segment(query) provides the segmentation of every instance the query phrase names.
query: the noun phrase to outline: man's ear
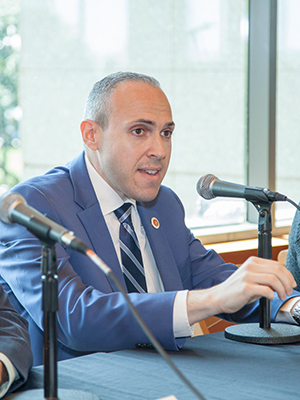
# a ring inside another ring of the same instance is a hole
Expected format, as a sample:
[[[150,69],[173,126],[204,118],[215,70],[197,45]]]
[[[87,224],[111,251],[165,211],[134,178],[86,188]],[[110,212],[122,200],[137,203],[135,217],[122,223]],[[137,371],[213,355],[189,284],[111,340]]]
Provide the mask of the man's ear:
[[[94,121],[87,119],[83,121],[82,120],[80,127],[81,132],[83,141],[87,147],[94,151],[98,149],[99,140],[100,140],[101,127]]]

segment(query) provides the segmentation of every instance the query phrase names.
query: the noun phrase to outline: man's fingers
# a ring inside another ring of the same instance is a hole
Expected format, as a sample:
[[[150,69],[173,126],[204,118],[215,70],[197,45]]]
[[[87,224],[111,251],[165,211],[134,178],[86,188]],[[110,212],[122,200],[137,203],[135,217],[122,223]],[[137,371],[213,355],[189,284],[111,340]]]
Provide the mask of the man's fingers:
[[[268,286],[278,293],[279,297],[283,300],[285,299],[285,294],[290,295],[292,294],[293,289],[296,285],[295,281],[292,274],[281,264],[274,260],[263,259],[256,257],[250,257],[241,267],[241,272],[245,274],[244,278],[247,281],[257,282],[259,284],[266,285]]]

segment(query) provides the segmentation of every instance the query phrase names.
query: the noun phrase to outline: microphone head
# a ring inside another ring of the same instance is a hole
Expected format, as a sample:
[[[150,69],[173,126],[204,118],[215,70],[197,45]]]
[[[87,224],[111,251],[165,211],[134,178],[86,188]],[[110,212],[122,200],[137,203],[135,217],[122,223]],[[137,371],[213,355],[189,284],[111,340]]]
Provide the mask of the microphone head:
[[[0,197],[0,219],[3,223],[8,224],[10,224],[14,222],[11,218],[11,210],[19,203],[27,204],[26,203],[26,201],[20,194],[16,193],[6,193]]]
[[[198,180],[197,185],[197,190],[198,194],[204,198],[204,199],[208,200],[212,199],[216,197],[213,193],[212,190],[212,185],[214,181],[218,180],[218,179],[215,175],[211,174],[208,174],[203,176]]]

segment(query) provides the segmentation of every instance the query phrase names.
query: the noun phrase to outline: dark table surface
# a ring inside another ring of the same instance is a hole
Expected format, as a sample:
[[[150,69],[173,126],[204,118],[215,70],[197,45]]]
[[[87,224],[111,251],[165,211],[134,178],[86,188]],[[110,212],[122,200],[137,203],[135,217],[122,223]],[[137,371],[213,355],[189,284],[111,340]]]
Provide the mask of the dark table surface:
[[[261,345],[238,342],[226,339],[223,332],[191,338],[187,340],[185,345],[180,351],[168,353],[176,365],[181,371],[193,384],[207,400],[214,399],[247,400],[264,399],[281,400],[286,399],[293,400],[300,399],[300,344],[268,345]],[[137,399],[154,400],[173,394],[179,400],[197,399],[196,397],[183,383],[155,350],[143,349],[136,349],[109,353],[99,353],[59,362],[58,367],[58,388],[77,390],[96,394],[103,400],[133,400]],[[43,367],[34,367],[30,374],[26,389],[43,388]]]

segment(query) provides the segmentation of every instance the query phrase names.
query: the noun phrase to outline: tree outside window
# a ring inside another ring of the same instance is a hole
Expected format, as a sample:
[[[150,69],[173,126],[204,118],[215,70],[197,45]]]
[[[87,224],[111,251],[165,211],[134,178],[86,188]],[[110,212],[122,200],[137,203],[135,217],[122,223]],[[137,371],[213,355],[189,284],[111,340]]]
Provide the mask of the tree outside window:
[[[4,192],[11,187],[18,183],[21,170],[21,159],[19,129],[19,122],[22,115],[22,111],[18,104],[18,68],[21,44],[21,40],[18,31],[19,6],[18,1],[11,1],[1,1],[0,6],[0,194]]]

